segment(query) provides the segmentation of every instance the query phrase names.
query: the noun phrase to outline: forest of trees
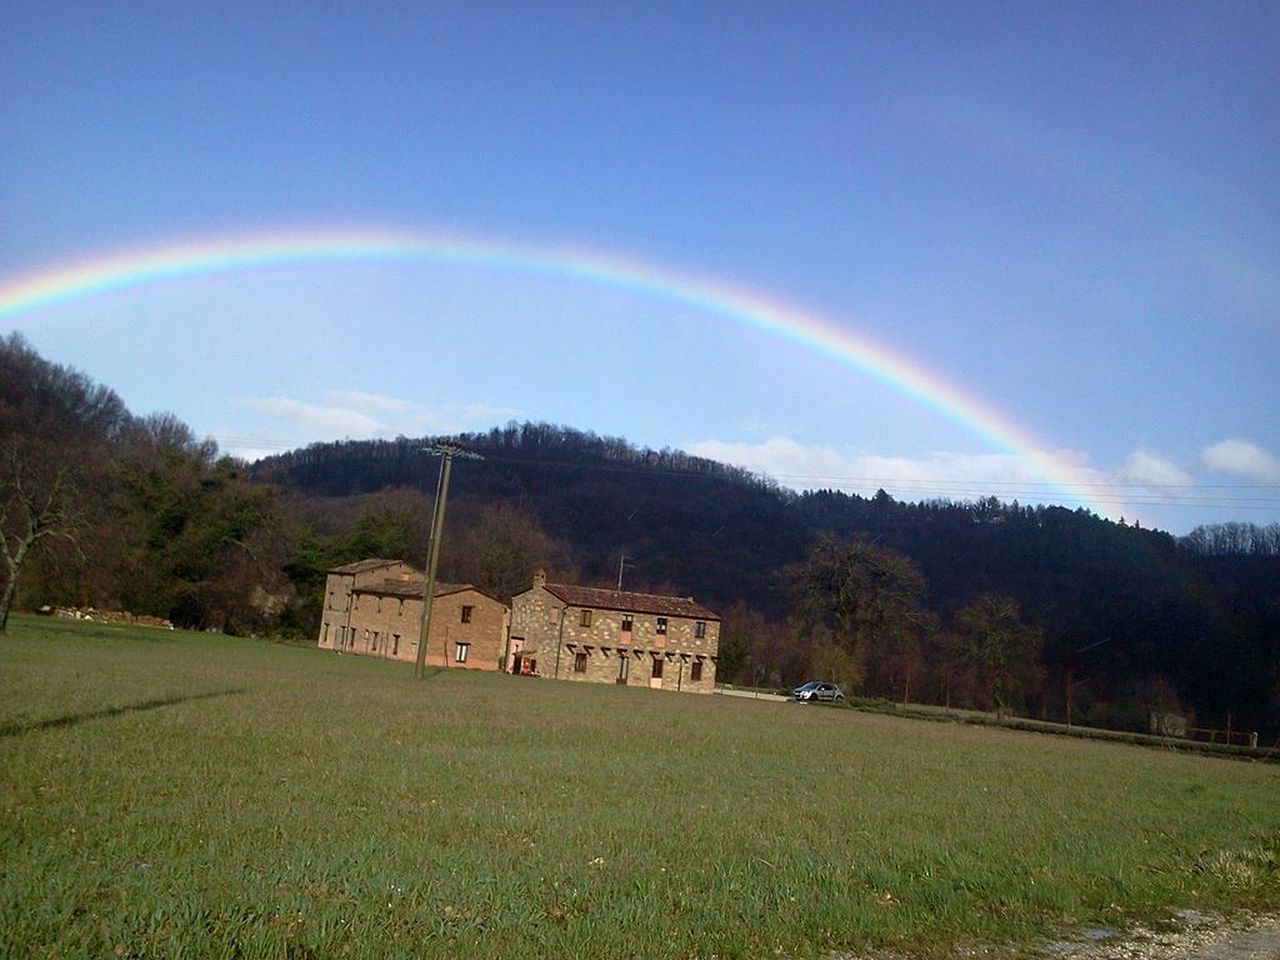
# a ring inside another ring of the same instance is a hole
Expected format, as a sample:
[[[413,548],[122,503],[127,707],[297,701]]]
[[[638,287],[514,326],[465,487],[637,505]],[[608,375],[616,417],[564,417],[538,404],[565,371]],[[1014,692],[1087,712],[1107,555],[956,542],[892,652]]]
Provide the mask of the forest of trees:
[[[655,451],[564,427],[526,422],[454,439],[484,458],[455,463],[440,577],[474,584],[506,602],[540,566],[562,581],[612,585],[624,556],[626,588],[692,595],[723,614],[719,679],[781,687],[821,674],[867,695],[1023,713],[1124,728],[1145,728],[1149,710],[1189,713],[1200,725],[1245,727],[1280,735],[1280,524],[1205,526],[1181,539],[1074,510],[997,501],[903,503],[883,491],[869,498],[828,490],[798,494],[737,468],[671,450]],[[182,627],[309,638],[314,635],[326,569],[372,555],[423,563],[439,465],[428,438],[325,443],[247,464],[226,457],[171,415],[134,416],[112,391],[39,357],[18,335],[0,339],[0,593],[22,610],[49,604],[93,605],[167,617]]]
[[[276,613],[266,595],[288,587],[279,562],[289,549],[279,491],[243,482],[243,465],[217,454],[216,444],[196,439],[188,427],[170,414],[135,417],[112,391],[76,372],[44,361],[16,335],[0,339],[0,529],[5,577],[0,597],[26,607],[57,603],[88,604],[162,616],[187,626],[223,628],[241,623],[262,625]],[[0,610],[0,625],[8,613],[8,602]]]

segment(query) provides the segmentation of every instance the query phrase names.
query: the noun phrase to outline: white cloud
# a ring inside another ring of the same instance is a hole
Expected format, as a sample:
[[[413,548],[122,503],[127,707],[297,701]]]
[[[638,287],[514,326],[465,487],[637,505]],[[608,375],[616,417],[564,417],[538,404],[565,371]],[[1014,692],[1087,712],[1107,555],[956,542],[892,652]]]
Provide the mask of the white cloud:
[[[303,402],[284,397],[264,398],[248,398],[242,401],[242,405],[253,411],[274,419],[286,421],[294,427],[310,435],[329,438],[340,437],[352,437],[356,438],[377,436],[387,432],[388,424],[375,419],[360,411],[337,405],[322,406]]]
[[[962,500],[994,495],[1007,502],[1016,499],[1026,502],[1059,501],[1061,492],[1051,485],[1022,458],[1011,454],[966,454],[950,452],[936,452],[914,457],[843,451],[830,446],[806,446],[784,436],[774,436],[758,444],[709,440],[687,444],[682,448],[693,454],[733,464],[771,477],[785,486],[801,490],[831,488],[869,496],[882,488],[899,500],[918,500],[935,497]],[[1061,461],[1083,464],[1080,455],[1065,451],[1054,456]],[[1095,475],[1077,465],[1077,473]]]
[[[330,391],[325,394],[325,399],[331,404],[368,413],[381,412],[402,412],[412,410],[417,406],[412,402],[390,396],[359,391]]]
[[[1201,455],[1202,462],[1209,470],[1258,481],[1270,483],[1280,482],[1280,460],[1257,445],[1241,439],[1228,439],[1205,448]]]
[[[214,439],[218,443],[220,454],[228,455],[251,463],[264,458],[286,452],[291,449],[291,445],[267,446],[259,445],[254,439],[229,436],[222,434],[215,434]]]
[[[314,442],[341,439],[368,439],[455,433],[487,427],[520,415],[517,409],[480,404],[446,404],[430,407],[391,396],[355,391],[334,391],[325,394],[323,404],[310,403],[283,396],[244,398],[237,402],[241,407],[259,415],[258,422],[248,426],[221,431],[216,435],[221,447],[234,455],[250,460]]]
[[[1121,482],[1143,484],[1155,488],[1176,488],[1183,489],[1192,485],[1194,481],[1192,477],[1165,457],[1147,450],[1139,449],[1131,453],[1116,473],[1116,479]]]

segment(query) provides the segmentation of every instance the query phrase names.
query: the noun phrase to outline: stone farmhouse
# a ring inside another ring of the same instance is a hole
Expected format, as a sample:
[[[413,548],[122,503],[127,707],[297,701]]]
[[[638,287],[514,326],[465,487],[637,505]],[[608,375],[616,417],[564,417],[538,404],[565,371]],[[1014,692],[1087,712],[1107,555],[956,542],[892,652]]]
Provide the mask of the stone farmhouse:
[[[509,665],[512,672],[567,680],[637,686],[686,692],[713,693],[721,618],[690,598],[548,583],[542,571],[534,575],[532,588],[512,598]]]
[[[367,559],[328,570],[318,647],[344,652],[416,663],[425,585],[425,575],[400,560]],[[508,607],[469,585],[435,584],[431,626],[427,644],[426,665],[497,671],[507,663]]]

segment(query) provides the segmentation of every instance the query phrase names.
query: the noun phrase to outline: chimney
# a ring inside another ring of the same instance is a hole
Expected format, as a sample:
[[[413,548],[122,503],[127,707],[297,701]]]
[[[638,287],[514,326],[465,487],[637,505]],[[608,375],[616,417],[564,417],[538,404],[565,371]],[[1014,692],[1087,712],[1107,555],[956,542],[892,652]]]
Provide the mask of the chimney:
[[[534,572],[532,583],[534,588],[545,587],[547,580],[547,576],[545,570],[539,569]]]

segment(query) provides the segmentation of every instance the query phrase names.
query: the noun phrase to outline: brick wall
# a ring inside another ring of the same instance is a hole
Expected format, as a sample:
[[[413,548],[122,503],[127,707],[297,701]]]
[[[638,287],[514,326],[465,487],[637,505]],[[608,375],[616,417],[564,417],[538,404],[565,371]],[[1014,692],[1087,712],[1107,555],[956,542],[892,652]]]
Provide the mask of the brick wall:
[[[330,574],[318,645],[353,653],[415,663],[423,605],[420,594],[353,589],[350,575]],[[433,603],[431,630],[427,645],[426,665],[488,670],[501,670],[506,650],[508,615],[504,605],[472,588],[437,595]],[[459,644],[465,645],[465,660],[458,660]],[[469,607],[469,613],[464,620],[463,609]]]

